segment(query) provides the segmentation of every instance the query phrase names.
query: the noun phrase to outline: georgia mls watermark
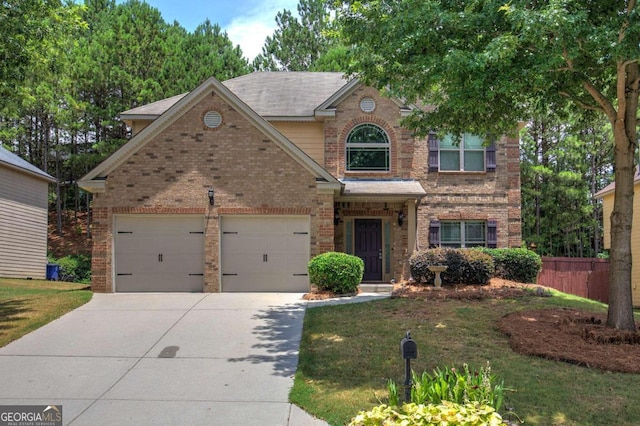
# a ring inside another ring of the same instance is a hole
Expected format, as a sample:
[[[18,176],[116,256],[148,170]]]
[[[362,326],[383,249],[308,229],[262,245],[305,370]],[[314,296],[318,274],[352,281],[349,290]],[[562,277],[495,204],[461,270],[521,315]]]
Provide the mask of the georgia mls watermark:
[[[62,405],[0,405],[0,426],[62,426]]]

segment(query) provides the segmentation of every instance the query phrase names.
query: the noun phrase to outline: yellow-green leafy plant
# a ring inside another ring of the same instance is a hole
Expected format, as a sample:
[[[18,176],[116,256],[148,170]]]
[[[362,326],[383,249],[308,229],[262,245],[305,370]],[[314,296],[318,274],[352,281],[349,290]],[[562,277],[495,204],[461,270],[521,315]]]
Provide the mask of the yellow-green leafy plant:
[[[466,362],[460,370],[453,367],[435,368],[432,373],[424,372],[420,375],[412,371],[411,403],[420,404],[432,403],[436,404],[446,401],[454,402],[459,404],[476,403],[491,406],[498,412],[502,406],[504,397],[504,382],[491,373],[491,368],[488,361],[486,366],[475,369],[471,369]],[[398,406],[399,397],[396,384],[390,380],[388,386],[390,406]]]
[[[405,404],[400,407],[393,407],[383,404],[368,411],[362,411],[351,420],[348,426],[438,426],[445,425],[484,426],[497,426],[503,424],[502,416],[492,407],[478,403],[457,404],[449,401],[444,401],[438,404],[417,404],[413,403]]]

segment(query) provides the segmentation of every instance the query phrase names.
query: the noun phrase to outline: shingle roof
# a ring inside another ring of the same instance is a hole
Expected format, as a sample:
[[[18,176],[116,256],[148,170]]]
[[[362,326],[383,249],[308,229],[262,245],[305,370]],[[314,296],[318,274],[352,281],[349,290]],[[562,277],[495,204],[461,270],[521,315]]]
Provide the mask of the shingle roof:
[[[331,72],[256,72],[221,82],[245,103],[262,117],[313,117],[315,109],[337,92],[348,83],[343,73]],[[134,116],[159,116],[187,94],[183,94],[138,107],[121,113],[121,117],[128,120]]]
[[[222,82],[226,86],[260,115],[274,117],[309,117],[314,115],[314,110],[326,100],[348,83],[343,74],[334,72],[256,72]]]
[[[12,168],[20,169],[25,172],[31,174],[49,181],[55,181],[56,179],[40,169],[36,167],[30,163],[7,150],[0,145],[0,163],[7,165]]]

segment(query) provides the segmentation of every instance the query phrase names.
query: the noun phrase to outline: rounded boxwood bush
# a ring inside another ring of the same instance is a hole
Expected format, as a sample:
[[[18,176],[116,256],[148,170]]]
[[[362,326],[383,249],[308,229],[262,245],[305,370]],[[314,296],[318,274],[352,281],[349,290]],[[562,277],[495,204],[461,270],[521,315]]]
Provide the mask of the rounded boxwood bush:
[[[326,252],[315,257],[308,263],[308,270],[311,283],[315,284],[319,289],[333,292],[339,294],[344,294],[356,292],[358,286],[362,281],[364,270],[364,261],[358,257],[344,253],[334,252]]]
[[[489,255],[474,249],[459,249],[437,248],[423,251],[416,253],[409,260],[411,275],[417,282],[428,283],[432,283],[435,278],[435,274],[428,269],[429,266],[436,265],[446,265],[448,269],[441,273],[441,277],[443,285],[461,284],[474,285],[486,285],[494,274],[494,263],[492,257]]]
[[[492,256],[495,264],[495,276],[503,279],[525,283],[535,283],[542,266],[542,261],[540,256],[536,253],[525,248],[507,248],[503,249],[482,249],[482,251]]]

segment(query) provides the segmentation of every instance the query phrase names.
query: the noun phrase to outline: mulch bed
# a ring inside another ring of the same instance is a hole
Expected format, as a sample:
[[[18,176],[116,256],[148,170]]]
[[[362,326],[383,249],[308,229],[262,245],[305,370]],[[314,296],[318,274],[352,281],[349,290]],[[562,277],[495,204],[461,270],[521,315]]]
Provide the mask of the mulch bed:
[[[640,373],[640,333],[612,329],[605,326],[606,315],[568,309],[552,309],[517,312],[505,316],[498,323],[498,328],[509,337],[510,345],[516,352],[598,369],[615,372],[632,373]]]

